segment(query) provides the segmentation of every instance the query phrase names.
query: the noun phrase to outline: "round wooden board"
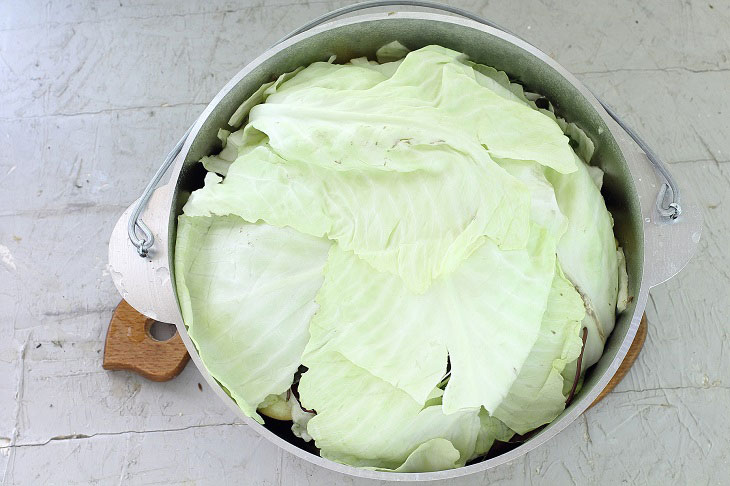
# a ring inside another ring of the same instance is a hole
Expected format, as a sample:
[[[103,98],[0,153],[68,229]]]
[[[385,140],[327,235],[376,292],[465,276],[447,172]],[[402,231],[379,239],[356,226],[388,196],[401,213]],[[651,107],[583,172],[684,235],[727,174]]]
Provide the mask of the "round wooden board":
[[[628,372],[640,353],[645,341],[647,333],[647,326],[646,314],[643,314],[641,321],[633,342],[626,355],[622,363],[616,373],[589,408],[594,406],[603,399],[606,395],[612,391],[615,387],[624,377]]]

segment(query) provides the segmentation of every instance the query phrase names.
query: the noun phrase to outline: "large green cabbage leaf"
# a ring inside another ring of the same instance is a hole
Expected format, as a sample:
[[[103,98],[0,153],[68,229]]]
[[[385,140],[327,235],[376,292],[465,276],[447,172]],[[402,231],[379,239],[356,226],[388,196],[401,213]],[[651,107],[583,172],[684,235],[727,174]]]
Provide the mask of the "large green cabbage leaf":
[[[562,373],[567,365],[579,357],[582,347],[582,340],[580,334],[585,313],[583,302],[580,296],[558,267],[554,275],[546,309],[542,319],[537,339],[508,394],[495,411],[493,415],[516,433],[523,434],[551,421],[561,413],[565,406],[566,397],[562,394],[563,386]]]
[[[451,365],[451,377],[443,398],[444,409],[448,414],[466,408],[484,407],[492,413],[505,397],[535,342],[546,305],[555,267],[555,240],[546,230],[533,226],[528,246],[522,250],[503,251],[488,239],[460,266],[451,274],[435,281],[425,294],[414,294],[396,277],[386,273],[375,273],[367,263],[336,245],[332,247],[327,265],[325,281],[316,298],[320,308],[310,324],[311,337],[302,361],[307,366],[321,354],[337,351],[358,366],[406,392],[418,403],[424,403],[431,391],[445,374],[448,354]]]
[[[525,187],[490,160],[484,167],[458,168],[465,163],[462,156],[445,146],[432,146],[413,153],[403,149],[403,159],[410,164],[419,159],[418,153],[423,153],[424,164],[433,159],[452,164],[453,169],[407,171],[383,170],[379,167],[344,170],[284,161],[267,144],[256,146],[229,166],[225,180],[208,177],[204,188],[193,193],[185,207],[185,213],[192,216],[236,214],[251,222],[262,221],[278,226],[289,226],[307,234],[335,239],[344,248],[353,250],[377,269],[401,276],[411,290],[421,292],[428,288],[432,279],[457,267],[479,244],[484,234],[513,249],[523,247],[529,234],[528,220],[529,196]]]
[[[491,156],[534,161],[563,173],[569,173],[575,170],[568,139],[551,118],[519,102],[505,98],[477,82],[475,69],[463,63],[463,54],[437,46],[429,46],[409,54],[390,77],[366,90],[351,90],[345,82],[340,89],[312,89],[292,91],[287,85],[270,96],[266,103],[252,108],[249,119],[251,124],[269,135],[275,148],[286,158],[295,158],[301,154],[324,149],[320,135],[328,134],[326,150],[334,139],[347,139],[340,145],[349,146],[348,155],[353,149],[351,142],[364,138],[358,132],[353,139],[349,130],[341,131],[325,122],[334,117],[347,124],[365,128],[369,125],[389,125],[410,122],[412,128],[425,128],[431,135],[440,134],[450,143],[469,144],[480,143]],[[305,117],[314,119],[305,121],[314,125],[314,134],[300,125]],[[291,134],[296,128],[292,124],[302,127],[295,137],[284,137],[282,132]],[[354,144],[355,153],[360,154],[359,144]],[[401,137],[392,137],[390,142],[397,142]],[[283,118],[281,111],[288,112]]]
[[[183,215],[179,218],[175,259],[175,272],[178,298],[188,331],[205,365],[211,373],[229,392],[246,414],[262,421],[255,409],[269,395],[279,394],[288,389],[301,362],[301,355],[307,341],[309,320],[317,309],[313,299],[323,280],[323,271],[330,245],[329,241],[302,234],[291,229],[259,224],[250,224],[237,217],[191,217]]]
[[[424,446],[427,450],[415,451],[423,444],[437,438],[447,441],[458,453],[458,458],[447,452],[447,465],[440,459],[439,467],[463,465],[473,455],[480,429],[479,409],[469,409],[446,415],[440,406],[424,407],[406,393],[355,365],[338,353],[322,353],[309,363],[309,370],[303,375],[299,384],[299,393],[304,407],[316,410],[317,414],[307,422],[307,431],[315,440],[323,457],[355,466],[394,469],[402,467],[412,453],[419,457],[436,448],[439,454],[450,447],[444,442]],[[411,462],[427,460],[414,457]],[[439,460],[428,454],[431,460]]]
[[[602,353],[605,342],[615,323],[619,273],[617,244],[613,234],[613,219],[606,207],[605,202],[590,173],[585,164],[579,162],[577,172],[570,174],[560,174],[547,170],[546,175],[553,185],[557,201],[561,211],[568,218],[568,226],[565,234],[558,244],[557,251],[558,259],[565,274],[579,292],[584,302],[586,313],[583,324],[588,330],[587,338],[582,366],[584,370],[597,362]]]

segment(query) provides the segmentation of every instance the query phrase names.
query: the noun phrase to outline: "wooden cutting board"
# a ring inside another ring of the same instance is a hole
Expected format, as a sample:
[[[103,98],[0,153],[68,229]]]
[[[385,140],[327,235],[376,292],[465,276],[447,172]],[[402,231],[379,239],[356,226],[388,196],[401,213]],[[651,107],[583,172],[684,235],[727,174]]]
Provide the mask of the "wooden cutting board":
[[[139,313],[123,299],[113,313],[106,336],[102,368],[109,370],[125,370],[137,373],[144,377],[153,381],[168,381],[178,375],[184,368],[190,357],[180,336],[177,332],[168,340],[160,341],[153,337],[150,330],[155,321]]]
[[[168,381],[178,375],[184,368],[190,358],[180,336],[177,332],[167,341],[159,341],[150,335],[150,329],[155,321],[139,313],[123,299],[113,313],[106,338],[103,362],[103,368],[109,370],[126,370],[134,372],[153,381]],[[625,376],[637,358],[644,344],[647,331],[646,315],[642,319],[635,338],[627,354],[617,372],[591,406],[593,406],[606,396]]]

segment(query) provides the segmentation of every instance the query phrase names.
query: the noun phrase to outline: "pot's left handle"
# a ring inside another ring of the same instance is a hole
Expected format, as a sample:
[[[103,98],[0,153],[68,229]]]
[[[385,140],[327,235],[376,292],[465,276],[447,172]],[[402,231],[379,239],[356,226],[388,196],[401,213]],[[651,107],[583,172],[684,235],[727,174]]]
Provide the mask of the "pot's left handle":
[[[134,308],[142,314],[152,319],[167,323],[182,324],[182,319],[179,312],[172,285],[168,251],[169,243],[169,219],[174,191],[174,180],[155,190],[162,178],[177,159],[189,135],[199,120],[197,120],[185,133],[169,153],[146,187],[141,197],[129,206],[119,219],[113,231],[109,246],[109,268],[115,284],[124,299]]]
[[[141,217],[154,237],[155,244],[150,248],[145,256],[141,257],[137,249],[130,240],[128,233],[128,222],[138,204],[139,200],[130,205],[120,217],[113,230],[109,245],[109,269],[115,285],[122,296],[130,305],[142,314],[157,321],[178,324],[182,320],[174,293],[168,252],[170,211],[175,184],[170,183],[153,191],[147,204],[142,211]]]

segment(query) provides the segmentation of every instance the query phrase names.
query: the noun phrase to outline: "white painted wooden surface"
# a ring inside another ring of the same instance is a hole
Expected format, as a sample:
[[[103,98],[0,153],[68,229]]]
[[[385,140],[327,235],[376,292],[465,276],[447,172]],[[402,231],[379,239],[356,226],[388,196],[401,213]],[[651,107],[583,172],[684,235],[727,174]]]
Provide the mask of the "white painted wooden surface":
[[[109,373],[101,369],[103,338],[110,315],[119,298],[105,269],[107,240],[118,214],[137,196],[168,150],[211,97],[240,67],[284,33],[345,2],[257,1],[80,1],[12,0],[0,2],[0,478],[4,484],[136,484],[373,485],[321,470],[280,451],[243,426],[208,389],[198,390],[199,374],[191,365],[171,383],[153,383],[124,372]],[[636,366],[614,393],[544,447],[497,470],[449,483],[460,486],[490,484],[726,484],[730,475],[730,338],[730,41],[730,4],[723,0],[577,1],[466,1],[452,2],[490,17],[534,42],[571,70],[636,126],[702,200],[706,225],[699,254],[681,275],[654,291],[647,311],[650,325],[646,346]]]

